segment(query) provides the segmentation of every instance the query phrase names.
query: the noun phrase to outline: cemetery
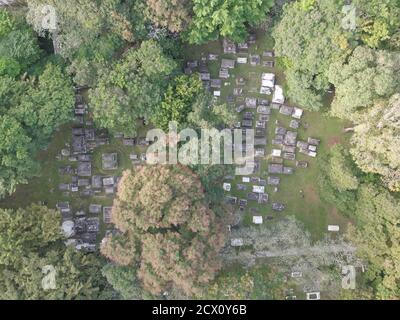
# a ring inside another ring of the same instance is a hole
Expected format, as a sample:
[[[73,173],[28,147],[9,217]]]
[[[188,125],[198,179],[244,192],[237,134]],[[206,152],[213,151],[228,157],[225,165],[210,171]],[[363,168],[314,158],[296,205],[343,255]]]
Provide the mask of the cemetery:
[[[227,40],[211,42],[192,51],[189,46],[185,54],[188,58],[182,71],[191,74],[197,72],[204,85],[219,103],[226,103],[239,113],[240,121],[236,128],[255,129],[255,172],[249,177],[237,176],[220,184],[225,194],[225,203],[232,205],[233,212],[239,212],[239,225],[261,227],[286,215],[294,215],[313,231],[317,239],[325,233],[327,221],[335,225],[341,223],[325,214],[322,218],[320,213],[328,210],[323,203],[309,203],[311,196],[303,198],[299,192],[304,189],[312,194],[316,192],[314,184],[317,168],[316,162],[320,151],[326,147],[324,138],[338,131],[339,124],[324,131],[324,121],[318,113],[306,112],[285,99],[283,87],[284,81],[281,70],[273,68],[276,64],[273,52],[266,41],[257,41],[257,34],[252,34],[246,43],[237,45]],[[41,156],[44,162],[42,177],[19,187],[10,200],[21,205],[32,202],[40,202],[60,210],[64,219],[60,224],[64,226],[70,241],[79,249],[98,250],[98,244],[107,232],[112,232],[111,211],[113,199],[118,189],[118,181],[124,170],[144,163],[146,147],[150,144],[145,139],[147,128],[144,124],[140,126],[138,136],[130,137],[118,133],[111,135],[107,131],[93,127],[85,91],[77,90],[74,122],[60,128],[48,149]]]
[[[319,153],[326,148],[324,138],[338,130],[339,123],[330,124],[329,130],[323,130],[325,125],[319,114],[306,111],[290,102],[285,96],[282,72],[277,68],[273,51],[266,41],[258,41],[259,34],[253,32],[246,43],[238,45],[228,40],[210,43],[187,53],[191,61],[202,61],[203,68],[201,72],[210,73],[211,85],[200,75],[205,87],[210,89],[218,103],[226,103],[234,108],[240,117],[240,121],[234,128],[255,129],[255,170],[251,176],[227,178],[221,185],[225,193],[225,202],[231,204],[240,217],[240,225],[262,227],[266,224],[270,224],[273,218],[278,219],[287,215],[294,215],[312,231],[316,239],[323,237],[326,231],[327,221],[337,221],[337,217],[331,217],[326,205],[320,201],[315,201],[317,189],[315,178],[318,169],[317,164]],[[302,190],[306,189],[307,196],[303,197]],[[192,73],[201,71],[193,68]]]

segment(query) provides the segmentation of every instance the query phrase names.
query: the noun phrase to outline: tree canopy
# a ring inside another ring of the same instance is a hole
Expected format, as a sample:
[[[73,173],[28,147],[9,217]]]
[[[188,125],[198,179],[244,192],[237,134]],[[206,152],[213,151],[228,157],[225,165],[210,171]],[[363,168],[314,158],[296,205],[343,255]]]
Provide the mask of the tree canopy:
[[[72,113],[75,100],[71,81],[63,72],[61,67],[48,63],[42,73],[37,79],[32,76],[32,81],[20,81],[7,77],[0,77],[0,100],[1,136],[5,138],[0,142],[0,155],[1,163],[0,176],[1,183],[0,198],[15,191],[16,186],[21,183],[26,183],[27,179],[37,174],[38,166],[36,159],[36,152],[41,148],[46,146],[55,130],[62,124],[72,119]]]
[[[90,98],[93,109],[93,117],[97,124],[114,132],[120,131],[128,135],[136,135],[136,123],[137,119],[142,118],[148,119],[153,115],[161,101],[167,86],[166,80],[175,70],[177,66],[176,62],[171,58],[165,54],[159,44],[153,40],[143,41],[139,49],[130,49],[122,60],[114,65],[112,70],[102,75],[96,87],[90,91]]]
[[[72,62],[68,69],[73,76],[77,84],[84,86],[94,86],[103,69],[110,68],[112,59],[122,51],[126,43],[131,44],[144,38],[148,31],[148,12],[145,0],[131,0],[127,1],[115,0],[92,1],[88,0],[74,0],[66,2],[61,0],[27,0],[28,7],[27,20],[40,36],[50,36],[58,45],[56,49],[62,56]],[[52,13],[44,8],[53,7],[56,15],[56,30],[45,30],[42,21],[46,21]]]
[[[274,0],[193,0],[193,17],[188,29],[187,38],[190,43],[199,44],[222,37],[228,38],[236,42],[240,43],[245,41],[248,33],[247,26],[256,26],[262,22],[271,8],[274,4]]]
[[[358,22],[359,26],[358,30],[359,36],[365,44],[372,48],[380,48],[385,47],[395,49],[400,47],[400,34],[397,26],[400,24],[400,5],[398,1],[394,0],[372,0],[368,1],[362,0],[355,0],[353,2],[359,12],[358,17]]]
[[[204,91],[203,84],[197,73],[191,76],[181,75],[176,77],[169,85],[165,93],[164,98],[152,119],[152,122],[159,128],[166,130],[168,129],[168,123],[171,121],[175,121],[181,124],[185,124],[188,115],[192,109],[192,105],[199,95]]]
[[[399,297],[399,274],[398,269],[400,256],[399,254],[400,234],[398,224],[400,213],[399,208],[400,202],[387,191],[382,188],[378,188],[370,184],[365,184],[360,187],[358,193],[358,200],[355,215],[357,222],[357,229],[350,227],[349,236],[357,244],[358,250],[360,255],[368,260],[369,264],[366,272],[366,276],[375,289],[376,297],[380,299],[394,299]]]
[[[294,103],[298,103],[304,107],[313,110],[319,110],[322,106],[322,100],[329,86],[329,82],[326,74],[330,64],[335,58],[343,54],[347,48],[347,41],[341,28],[341,17],[342,1],[323,0],[309,1],[302,0],[286,4],[283,9],[282,18],[273,31],[273,36],[275,40],[275,54],[286,59],[288,90],[288,95]]]
[[[331,111],[333,115],[356,122],[358,121],[359,112],[371,106],[379,99],[388,99],[399,89],[400,83],[400,77],[399,73],[400,63],[400,53],[381,50],[375,50],[364,47],[357,47],[347,59],[338,60],[331,64],[328,75],[331,83],[335,84],[335,97],[333,102]]]
[[[0,76],[7,75],[13,77],[15,77],[39,60],[42,53],[36,36],[26,23],[19,18],[12,15],[4,9],[0,9]]]
[[[0,299],[92,299],[109,297],[110,292],[107,282],[100,274],[101,260],[93,254],[85,255],[63,244],[60,223],[61,218],[59,212],[34,204],[27,208],[14,210],[8,209],[0,209],[0,282],[2,289],[0,293]],[[49,265],[55,272],[55,288],[46,290],[42,285],[43,278],[47,275],[43,270]]]
[[[399,115],[400,111],[400,94],[395,94],[388,103],[379,103],[363,116],[367,119],[355,127],[355,132],[351,139],[352,146],[350,151],[356,163],[364,172],[380,174],[384,183],[391,191],[400,191],[400,119]]]
[[[218,252],[224,242],[224,236],[223,227],[219,218],[209,209],[200,180],[196,175],[187,168],[180,166],[172,166],[159,165],[155,166],[144,166],[134,172],[127,170],[123,175],[117,197],[114,201],[112,215],[112,221],[123,234],[115,236],[110,236],[103,242],[101,250],[103,254],[118,265],[137,268],[137,277],[144,289],[152,294],[158,295],[173,288],[189,295],[197,292],[214,277],[214,273],[219,269]],[[204,255],[209,258],[204,261]]]
[[[146,0],[147,4],[150,10],[152,21],[158,25],[163,27],[167,27],[171,32],[180,32],[186,29],[187,26],[191,20],[192,10],[192,0]]]

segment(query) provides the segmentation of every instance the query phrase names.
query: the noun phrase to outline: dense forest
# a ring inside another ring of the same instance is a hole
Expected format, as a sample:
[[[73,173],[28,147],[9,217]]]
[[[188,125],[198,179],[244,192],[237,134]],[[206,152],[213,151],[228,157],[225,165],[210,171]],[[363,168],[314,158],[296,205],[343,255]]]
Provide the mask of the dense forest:
[[[37,155],[48,148],[55,133],[73,120],[76,87],[85,88],[96,128],[106,129],[110,132],[136,137],[143,121],[156,127],[166,129],[170,121],[176,121],[181,128],[189,126],[198,131],[204,128],[231,128],[237,121],[237,114],[227,103],[219,102],[210,108],[214,98],[204,88],[197,74],[183,74],[185,47],[226,39],[239,43],[245,42],[251,30],[259,28],[273,37],[275,56],[285,78],[284,89],[290,101],[308,111],[343,120],[346,125],[348,142],[334,145],[318,162],[319,178],[317,182],[319,196],[352,221],[345,235],[347,240],[357,246],[357,254],[369,265],[356,291],[340,295],[341,299],[398,299],[400,295],[400,6],[399,0],[353,0],[355,28],[346,28],[343,24],[351,13],[342,11],[347,0],[141,0],[25,0],[0,8],[0,198],[8,198],[21,185],[40,175],[42,165]],[[65,240],[59,230],[60,212],[41,203],[19,208],[0,208],[0,299],[148,299],[166,297],[166,291],[172,298],[221,298],[220,292],[231,292],[230,298],[252,298],[260,275],[258,267],[237,273],[225,272],[219,254],[225,244],[230,208],[223,203],[222,178],[232,172],[231,166],[150,166],[124,172],[113,205],[112,222],[119,231],[105,237],[97,253],[79,252],[64,244]],[[56,290],[42,291],[42,265],[54,265],[58,269]],[[43,9],[43,5],[55,8],[57,27],[48,29],[43,22],[52,13]],[[274,283],[271,274],[265,274],[262,281]]]

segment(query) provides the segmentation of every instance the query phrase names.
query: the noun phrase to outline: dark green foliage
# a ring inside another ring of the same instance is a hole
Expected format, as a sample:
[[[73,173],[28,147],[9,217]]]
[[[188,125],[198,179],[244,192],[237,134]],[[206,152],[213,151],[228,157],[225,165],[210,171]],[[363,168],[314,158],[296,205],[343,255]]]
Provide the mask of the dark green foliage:
[[[0,9],[0,76],[9,75],[7,76],[15,77],[23,71],[26,71],[28,67],[38,61],[42,53],[36,36],[26,23],[20,19],[12,16],[9,12],[3,9]]]
[[[102,259],[93,254],[82,254],[71,247],[67,247],[63,244],[59,224],[61,218],[59,212],[37,205],[32,205],[26,209],[10,210],[0,209],[0,284],[2,288],[0,295],[0,299],[85,299],[110,298],[110,292],[106,280],[100,274]],[[55,289],[46,289],[42,286],[45,275],[43,271],[46,266],[51,266],[55,272]]]
[[[169,57],[165,55],[161,47],[153,39],[142,43],[139,49],[130,49],[125,56],[119,63],[115,64],[112,70],[102,75],[96,88],[90,91],[90,97],[93,109],[93,116],[98,125],[114,132],[120,131],[128,135],[135,135],[137,128],[136,122],[139,118],[143,118],[147,119],[154,115],[162,100],[163,95],[168,83],[168,77],[176,70],[177,64]]]
[[[46,146],[55,130],[62,124],[72,119],[74,100],[74,93],[70,79],[66,77],[60,67],[50,63],[45,68],[43,72],[39,77],[37,82],[16,81],[8,77],[0,77],[0,98],[1,136],[5,138],[1,140],[0,155],[1,162],[0,173],[0,197],[11,194],[19,183],[26,183],[27,179],[37,174],[38,166],[35,160],[36,152],[41,148]]]
[[[358,187],[358,180],[355,174],[358,172],[347,151],[338,145],[331,149],[330,154],[327,155],[319,160],[318,164],[320,169],[320,177],[318,183],[320,196],[327,202],[332,204],[340,211],[347,216],[351,216],[355,209],[356,195],[356,191]]]

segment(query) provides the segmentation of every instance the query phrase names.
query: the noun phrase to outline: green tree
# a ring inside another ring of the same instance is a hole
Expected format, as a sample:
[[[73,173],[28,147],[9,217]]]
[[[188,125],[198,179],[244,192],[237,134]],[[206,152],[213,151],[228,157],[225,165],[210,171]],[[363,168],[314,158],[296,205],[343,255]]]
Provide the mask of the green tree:
[[[357,190],[359,183],[357,178],[353,173],[351,160],[349,158],[349,152],[339,145],[335,145],[330,151],[329,172],[329,177],[332,184],[339,192],[350,190]]]
[[[356,170],[348,151],[341,146],[338,145],[333,147],[327,155],[325,155],[318,159],[319,175],[318,181],[320,197],[337,208],[340,212],[348,216],[352,215],[355,209],[355,205],[357,200],[357,189],[359,185],[359,180],[356,174]]]
[[[357,244],[357,250],[359,255],[368,260],[368,267],[366,273],[367,278],[374,289],[376,297],[380,299],[395,299],[399,297],[400,293],[398,284],[399,282],[399,275],[398,268],[400,261],[400,234],[398,224],[400,216],[400,205],[399,201],[382,188],[376,187],[367,183],[359,188],[357,205],[355,213],[357,224],[356,228],[350,227],[348,237]]]
[[[0,56],[9,58],[14,60],[18,62],[22,70],[26,70],[30,66],[36,62],[37,62],[41,55],[41,51],[39,47],[37,39],[34,33],[30,30],[25,27],[21,27],[20,29],[16,30],[10,32],[0,39]]]
[[[336,90],[331,112],[334,116],[358,122],[360,117],[360,112],[371,106],[379,99],[387,99],[395,93],[399,86],[400,82],[399,70],[400,66],[400,54],[394,52],[382,51],[377,51],[364,47],[357,47],[348,59],[339,60],[331,64],[329,71],[329,81],[334,84]]]
[[[50,63],[46,65],[43,72],[38,79],[38,84],[30,87],[22,98],[20,103],[14,110],[17,118],[23,123],[36,146],[42,146],[46,144],[56,128],[72,119],[75,96],[72,83],[69,77],[65,75],[60,67]]]
[[[247,26],[256,26],[265,20],[267,14],[274,4],[274,0],[193,0],[193,17],[188,30],[187,38],[190,43],[199,44],[222,37],[228,38],[236,42],[245,42],[247,35]]]
[[[84,0],[74,0],[67,2],[60,0],[27,0],[28,6],[27,20],[33,27],[38,34],[44,37],[49,36],[59,44],[57,52],[72,62],[68,70],[74,77],[74,81],[79,85],[94,87],[103,68],[110,69],[112,61],[116,56],[120,56],[127,42],[131,44],[144,38],[148,33],[148,11],[145,0],[104,0],[100,1]],[[45,18],[42,9],[44,5],[49,5],[55,8],[57,20],[57,30],[44,30],[42,22]]]
[[[61,217],[59,212],[45,207],[34,204],[26,208],[13,210],[9,209],[0,209],[0,284],[2,288],[0,295],[0,299],[88,299],[105,298],[110,296],[110,289],[105,279],[101,275],[102,259],[94,254],[83,254],[70,247],[66,247],[63,243],[60,228]],[[42,270],[46,266],[51,266],[55,272],[55,289],[45,290],[42,286],[42,280],[45,275]]]
[[[12,17],[11,16],[8,12],[8,11],[2,8],[0,10],[0,38],[4,36],[13,30],[14,26]]]
[[[83,86],[95,87],[96,84],[100,75],[103,71],[112,67],[111,63],[117,51],[121,49],[124,43],[116,34],[105,34],[100,36],[94,41],[86,43],[79,48],[71,59],[71,62],[66,70],[73,76],[74,83]]]
[[[68,2],[60,0],[27,0],[28,8],[27,19],[29,22],[40,35],[44,35],[48,30],[43,29],[42,23],[44,16],[42,9],[44,5],[49,5],[55,8],[57,19],[57,32],[52,32],[52,36],[57,36],[61,44],[62,52],[63,56],[69,56],[75,52],[82,44],[89,43],[96,40],[100,35],[107,33],[117,34],[120,38],[129,42],[134,42],[136,28],[143,28],[142,19],[135,20],[136,16],[144,7],[143,1],[139,0],[130,0],[126,1],[116,0],[93,1],[89,0],[72,0]]]
[[[204,90],[202,82],[197,73],[191,76],[183,75],[178,76],[169,84],[160,107],[152,118],[152,122],[158,127],[167,130],[170,121],[175,121],[183,125],[186,123],[187,117],[192,109],[192,104],[196,99]]]
[[[18,210],[4,209],[0,209],[0,265],[11,265],[15,264],[23,257],[26,252],[37,250],[47,247],[48,243],[61,239],[61,235],[59,223],[60,221],[60,216],[57,212],[38,205],[33,205],[26,209],[16,209]]]
[[[323,99],[329,86],[328,78],[326,74],[331,62],[341,55],[345,55],[349,46],[347,39],[343,36],[344,31],[341,27],[341,12],[343,5],[343,1],[337,0],[324,0],[306,1],[302,0],[289,3],[284,6],[282,18],[273,31],[273,36],[275,40],[275,52],[278,57],[283,57],[289,63],[285,65],[290,66],[286,74],[289,88],[288,94],[291,99],[305,108],[316,110],[321,109]]]
[[[142,299],[142,290],[137,280],[137,270],[129,265],[129,267],[119,266],[112,264],[107,264],[102,268],[102,273],[107,280],[112,286],[121,296],[124,299]]]
[[[6,57],[0,57],[0,76],[9,76],[13,78],[20,74],[21,70],[21,66],[20,65],[15,59]]]
[[[350,151],[357,165],[366,173],[375,173],[381,175],[384,184],[392,191],[400,191],[400,119],[399,115],[400,105],[400,94],[395,94],[388,103],[380,103],[365,113],[363,121],[355,127],[355,132],[351,139],[352,146]]]
[[[362,0],[356,0],[353,2],[359,12],[359,17],[358,22],[359,26],[357,30],[362,41],[371,48],[384,48],[388,47],[395,48],[400,48],[400,42],[398,26],[400,23],[400,5],[398,1],[394,0],[372,0],[368,1]]]
[[[18,81],[8,76],[0,76],[0,116],[6,113],[12,108],[13,108],[20,103],[22,97],[25,93],[28,87],[28,83],[22,81]]]
[[[227,128],[225,127],[231,128],[238,120],[238,116],[235,110],[231,108],[226,104],[216,105],[212,102],[212,96],[206,92],[199,95],[192,105],[192,109],[187,118],[188,124],[196,128],[207,129],[215,128],[220,129]]]
[[[164,54],[161,47],[153,40],[142,42],[140,49],[131,49],[122,60],[115,65],[112,70],[102,75],[96,88],[90,91],[90,98],[93,109],[93,116],[98,125],[106,128],[113,132],[120,131],[128,135],[136,135],[136,121],[140,118],[148,119],[156,112],[157,108],[162,101],[162,97],[167,86],[167,79],[176,69],[176,62]]]
[[[11,116],[7,115],[0,116],[0,136],[2,137],[0,143],[0,198],[13,193],[18,184],[27,182],[27,178],[34,176],[37,172],[38,168],[31,154],[32,148],[31,139],[17,120]]]
[[[24,71],[33,64],[39,60],[41,53],[36,35],[27,24],[24,18],[17,12],[0,8],[0,74],[1,75],[8,75],[12,77],[17,76],[20,72]]]

